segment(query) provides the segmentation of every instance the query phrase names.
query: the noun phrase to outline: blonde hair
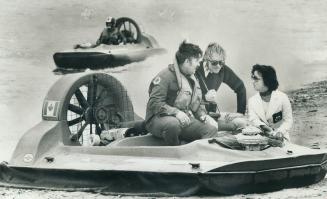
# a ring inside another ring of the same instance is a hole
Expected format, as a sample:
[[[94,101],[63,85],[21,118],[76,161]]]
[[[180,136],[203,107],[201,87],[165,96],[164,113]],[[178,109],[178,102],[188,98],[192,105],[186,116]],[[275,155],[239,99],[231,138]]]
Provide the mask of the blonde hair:
[[[212,55],[214,54],[218,54],[222,56],[224,61],[226,57],[226,55],[225,51],[218,43],[214,42],[212,43],[210,43],[207,48],[204,54],[203,59],[203,60],[208,61],[212,61]]]

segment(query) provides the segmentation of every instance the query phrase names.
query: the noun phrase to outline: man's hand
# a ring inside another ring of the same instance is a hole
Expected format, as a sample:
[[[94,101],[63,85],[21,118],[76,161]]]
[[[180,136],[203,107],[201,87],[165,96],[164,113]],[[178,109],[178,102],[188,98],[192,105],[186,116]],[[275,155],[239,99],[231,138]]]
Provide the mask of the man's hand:
[[[212,89],[208,91],[205,95],[205,97],[206,101],[211,102],[215,102],[216,97],[217,93],[216,90]]]
[[[182,127],[188,126],[189,125],[191,121],[189,117],[188,118],[187,114],[181,111],[178,111],[176,115],[176,117],[179,121],[181,123]]]
[[[212,118],[211,116],[207,115],[205,117],[204,123],[214,126],[218,131],[218,125],[217,121]]]

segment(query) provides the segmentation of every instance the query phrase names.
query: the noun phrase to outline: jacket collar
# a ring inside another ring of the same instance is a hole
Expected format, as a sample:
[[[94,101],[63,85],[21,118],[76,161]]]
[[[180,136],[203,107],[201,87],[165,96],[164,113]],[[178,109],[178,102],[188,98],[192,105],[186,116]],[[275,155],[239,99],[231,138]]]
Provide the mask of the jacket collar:
[[[259,93],[256,94],[254,98],[255,102],[256,105],[257,103],[257,106],[255,106],[255,111],[261,120],[267,124],[268,124],[267,118],[271,116],[276,108],[276,100],[278,100],[276,91],[272,91],[271,98],[269,102],[268,107],[266,114],[264,112],[263,105],[263,101]]]
[[[175,73],[177,80],[179,89],[181,89],[182,85],[182,83],[181,76],[182,76],[187,79],[187,78],[180,70],[178,65],[177,62],[176,58],[174,58],[173,64],[169,64],[168,66],[169,70]],[[193,73],[192,75],[188,77],[189,78],[193,80],[195,83],[196,81],[196,79]]]

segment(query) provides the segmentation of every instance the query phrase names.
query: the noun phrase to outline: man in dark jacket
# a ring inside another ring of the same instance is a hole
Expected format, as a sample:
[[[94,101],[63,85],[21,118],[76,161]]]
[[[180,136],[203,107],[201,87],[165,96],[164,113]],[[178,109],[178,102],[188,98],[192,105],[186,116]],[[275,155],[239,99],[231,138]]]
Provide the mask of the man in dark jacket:
[[[108,17],[106,21],[106,26],[102,32],[99,38],[96,43],[98,45],[103,44],[112,45],[110,44],[118,45],[120,42],[118,30],[116,26],[116,22],[115,18],[111,17]]]
[[[124,38],[122,38],[117,27],[116,26],[116,19],[112,17],[109,16],[106,21],[106,26],[101,33],[100,37],[98,39],[95,44],[90,43],[78,44],[74,45],[74,49],[80,48],[84,49],[93,48],[98,46],[101,44],[114,45],[118,45],[122,42],[126,42]]]
[[[218,127],[217,123],[214,119],[207,115],[205,108],[201,103],[202,99],[202,95],[200,87],[194,76],[195,70],[198,65],[202,55],[201,49],[196,45],[189,43],[183,42],[176,53],[174,64],[169,65],[166,69],[162,70],[152,81],[149,88],[149,100],[147,104],[146,115],[146,129],[155,136],[164,139],[167,145],[176,145],[180,144],[180,140],[191,141],[198,139],[216,137],[218,134]]]
[[[225,63],[225,59],[226,57],[224,49],[216,43],[210,43],[207,48],[204,55],[203,60],[200,65],[195,74],[199,81],[203,95],[203,99],[210,103],[206,107],[209,112],[217,112],[217,104],[215,103],[216,93],[222,83],[226,84],[236,93],[237,97],[237,112],[243,114],[245,113],[246,107],[246,90],[243,81],[234,73],[232,69],[228,67]]]
[[[195,75],[199,81],[203,96],[204,101],[206,101],[206,110],[210,113],[215,113],[220,112],[217,106],[216,99],[217,91],[222,83],[226,84],[236,93],[237,97],[237,113],[228,113],[222,116],[217,120],[219,128],[218,131],[233,131],[237,129],[244,128],[248,123],[244,115],[246,108],[246,90],[243,82],[233,71],[233,70],[226,65],[225,62],[226,55],[224,50],[221,46],[216,43],[210,43],[207,48],[204,55],[203,60],[200,64],[200,66],[196,71]]]

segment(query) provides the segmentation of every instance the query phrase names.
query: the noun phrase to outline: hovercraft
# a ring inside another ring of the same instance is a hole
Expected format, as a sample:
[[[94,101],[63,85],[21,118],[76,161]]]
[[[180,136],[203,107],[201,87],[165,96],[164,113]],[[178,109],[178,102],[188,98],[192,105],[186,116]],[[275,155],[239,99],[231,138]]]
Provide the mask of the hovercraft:
[[[185,196],[201,194],[231,194],[261,192],[271,191],[291,187],[305,186],[318,182],[324,178],[326,173],[327,157],[325,151],[307,148],[287,142],[281,147],[268,146],[266,140],[255,135],[255,139],[249,141],[250,135],[244,139],[240,137],[245,148],[237,150],[222,146],[217,139],[204,139],[195,141],[178,146],[168,146],[161,140],[144,131],[138,116],[134,112],[132,103],[124,86],[115,78],[107,74],[97,73],[72,74],[61,77],[52,87],[43,101],[42,121],[24,134],[20,140],[9,162],[0,164],[0,186],[26,188],[75,191],[87,191],[118,195],[167,196]]]
[[[78,48],[60,52],[56,52],[53,56],[54,61],[57,67],[53,72],[58,73],[69,73],[85,71],[87,69],[95,70],[96,69],[111,68],[145,60],[148,57],[155,55],[162,54],[166,52],[165,48],[161,48],[155,38],[146,33],[141,31],[137,23],[132,18],[122,17],[117,19],[116,27],[120,38],[124,38],[124,43],[122,42],[118,44],[107,44],[93,45],[89,43],[83,44]]]

